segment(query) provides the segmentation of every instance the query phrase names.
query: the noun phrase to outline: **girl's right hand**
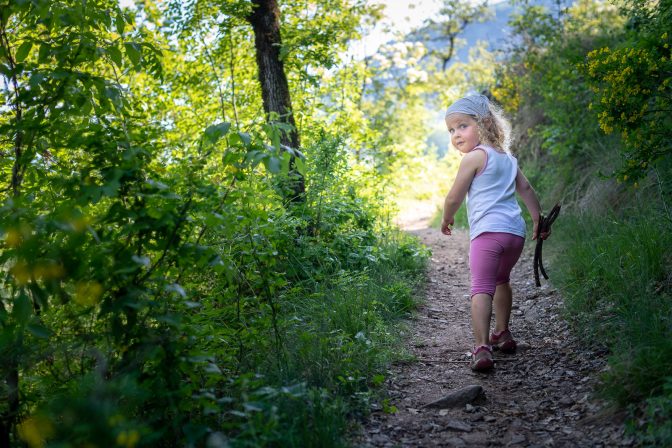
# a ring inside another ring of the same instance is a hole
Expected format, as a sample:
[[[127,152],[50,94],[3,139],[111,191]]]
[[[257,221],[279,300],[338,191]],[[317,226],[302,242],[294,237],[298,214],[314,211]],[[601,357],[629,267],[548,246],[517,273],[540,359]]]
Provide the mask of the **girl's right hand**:
[[[454,223],[454,219],[452,218],[448,220],[445,217],[442,221],[441,228],[441,232],[446,235],[451,235],[451,227]]]
[[[533,231],[533,236],[532,240],[536,240],[540,236],[542,240],[546,240],[551,234],[550,228],[548,232],[543,232],[539,235],[538,230],[539,232],[539,225],[538,221],[536,221],[532,224],[534,224]]]

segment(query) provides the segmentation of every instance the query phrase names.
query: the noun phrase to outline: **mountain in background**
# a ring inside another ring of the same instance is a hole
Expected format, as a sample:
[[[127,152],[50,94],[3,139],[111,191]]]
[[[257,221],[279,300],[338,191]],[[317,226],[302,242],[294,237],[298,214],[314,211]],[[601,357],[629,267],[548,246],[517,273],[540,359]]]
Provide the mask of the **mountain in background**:
[[[490,16],[486,21],[472,23],[466,26],[465,30],[459,34],[460,44],[451,62],[468,62],[469,52],[479,41],[487,43],[489,51],[504,50],[510,43],[510,28],[508,23],[513,13],[520,13],[524,5],[517,1],[515,6],[509,1],[500,1],[489,6]],[[421,41],[430,49],[438,49],[448,45],[447,39],[441,37],[438,32],[421,29],[410,33],[405,39],[409,41]],[[562,0],[531,0],[525,3],[531,6],[544,6],[551,11],[556,11],[573,3]]]

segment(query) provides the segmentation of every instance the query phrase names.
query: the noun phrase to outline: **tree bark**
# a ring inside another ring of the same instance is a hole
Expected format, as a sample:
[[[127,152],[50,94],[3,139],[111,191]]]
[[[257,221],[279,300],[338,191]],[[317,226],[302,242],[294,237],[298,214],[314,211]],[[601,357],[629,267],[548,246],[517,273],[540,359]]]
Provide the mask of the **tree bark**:
[[[19,84],[15,73],[16,63],[12,55],[11,47],[5,26],[6,22],[0,20],[0,45],[4,51],[4,57],[13,72],[10,81],[14,90],[14,105],[16,133],[14,137],[14,161],[10,185],[13,198],[18,196],[25,166],[22,162],[24,135],[21,129],[22,119],[22,109],[19,97]],[[11,354],[9,359],[2,360],[7,363],[0,371],[4,374],[4,379],[0,380],[5,382],[7,394],[7,410],[0,414],[0,448],[11,447],[12,435],[16,422],[20,403],[19,398],[19,367],[16,355]]]
[[[281,144],[296,150],[300,149],[300,143],[292,108],[291,99],[283,62],[280,57],[281,42],[280,25],[280,12],[277,0],[252,0],[253,6],[253,11],[247,18],[253,29],[255,37],[256,60],[258,68],[258,75],[262,93],[263,106],[269,123],[273,123],[273,115],[278,114],[277,122],[291,125],[291,132],[281,134]],[[290,201],[295,202],[303,202],[305,189],[304,177],[295,169],[295,155],[291,154],[289,175],[291,194]]]

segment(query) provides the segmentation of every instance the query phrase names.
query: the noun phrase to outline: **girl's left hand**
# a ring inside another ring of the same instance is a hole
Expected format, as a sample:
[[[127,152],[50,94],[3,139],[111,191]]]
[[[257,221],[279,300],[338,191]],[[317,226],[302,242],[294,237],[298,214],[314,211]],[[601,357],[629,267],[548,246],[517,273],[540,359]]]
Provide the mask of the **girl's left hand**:
[[[539,236],[542,240],[546,240],[551,234],[551,230],[549,228],[548,232],[541,232],[541,234],[538,233],[539,229],[539,227],[538,222],[534,222],[533,232],[533,236],[532,240],[536,240]]]
[[[445,217],[442,221],[441,228],[441,232],[446,235],[451,235],[451,227],[454,223],[454,219],[450,218],[452,219],[446,220]]]

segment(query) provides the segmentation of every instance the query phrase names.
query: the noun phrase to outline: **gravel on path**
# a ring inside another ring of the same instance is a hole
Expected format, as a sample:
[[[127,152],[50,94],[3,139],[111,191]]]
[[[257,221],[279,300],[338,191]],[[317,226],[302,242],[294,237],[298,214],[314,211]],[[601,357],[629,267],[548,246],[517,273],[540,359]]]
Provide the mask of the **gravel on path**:
[[[635,441],[624,433],[623,415],[615,412],[593,396],[599,373],[606,369],[605,350],[584,347],[571,335],[567,324],[561,316],[562,296],[547,282],[540,288],[535,287],[532,269],[532,243],[527,241],[526,250],[512,273],[514,300],[510,329],[520,345],[517,353],[508,356],[495,351],[496,368],[490,373],[475,373],[470,370],[467,355],[473,344],[470,321],[468,254],[468,232],[457,228],[449,238],[435,229],[411,229],[432,251],[424,302],[411,319],[408,349],[415,360],[392,365],[385,384],[390,404],[398,409],[394,414],[374,409],[354,445],[366,447],[476,447],[499,446],[542,447],[600,447],[633,446]],[[454,406],[425,406],[467,386],[481,386],[482,390],[470,403]],[[548,272],[552,279],[552,265]]]

